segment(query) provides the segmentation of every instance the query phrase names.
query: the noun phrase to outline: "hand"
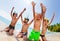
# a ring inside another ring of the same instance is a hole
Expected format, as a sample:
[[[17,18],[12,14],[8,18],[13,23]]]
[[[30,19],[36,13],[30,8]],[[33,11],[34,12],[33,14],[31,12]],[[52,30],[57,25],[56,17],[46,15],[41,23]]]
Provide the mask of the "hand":
[[[32,0],[32,6],[35,6],[35,4]]]
[[[47,7],[43,6],[43,12],[46,12],[46,8]]]
[[[15,7],[12,7],[12,11],[14,8]]]
[[[41,4],[43,12],[46,12],[46,7],[42,4]]]
[[[27,8],[24,8],[24,12],[26,9]]]
[[[12,7],[11,14],[12,17],[12,13],[14,9],[14,7]]]
[[[41,3],[40,6],[43,7],[43,3]]]
[[[42,2],[40,5],[44,13],[46,10],[46,8],[43,4]]]

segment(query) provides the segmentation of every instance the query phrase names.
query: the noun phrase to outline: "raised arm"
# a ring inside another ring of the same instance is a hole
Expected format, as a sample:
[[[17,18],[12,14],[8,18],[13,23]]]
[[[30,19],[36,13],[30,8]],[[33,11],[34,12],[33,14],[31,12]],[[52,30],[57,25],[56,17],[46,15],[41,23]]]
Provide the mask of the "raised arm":
[[[34,19],[33,19],[29,22],[29,26],[33,21]]]
[[[21,16],[21,21],[23,24],[22,14]]]
[[[12,13],[14,9],[14,7],[13,7],[10,14],[11,14],[11,18],[13,16]]]
[[[46,12],[46,8],[42,3],[40,4],[41,8],[41,12],[42,22],[42,26],[44,24],[45,12]]]
[[[41,14],[43,19],[44,19],[46,10],[46,8],[43,4],[42,2],[40,5],[42,10],[40,11],[42,11]]]
[[[17,19],[21,18],[20,17],[24,12],[25,10],[26,12],[26,8],[24,8],[22,12],[20,14]]]
[[[35,3],[33,1],[32,4],[33,14],[34,20],[35,18]]]
[[[55,13],[54,13],[51,20],[48,25],[50,25],[52,22],[55,16]]]

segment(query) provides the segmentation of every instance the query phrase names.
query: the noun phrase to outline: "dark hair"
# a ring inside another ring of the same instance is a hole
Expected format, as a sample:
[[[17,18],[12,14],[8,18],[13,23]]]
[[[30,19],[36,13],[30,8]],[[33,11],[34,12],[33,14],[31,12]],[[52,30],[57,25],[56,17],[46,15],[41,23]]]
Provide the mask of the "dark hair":
[[[17,13],[14,12],[13,15],[14,17],[15,13],[17,17]]]
[[[28,17],[26,20],[29,21]]]
[[[27,18],[23,18],[28,21],[30,20]]]

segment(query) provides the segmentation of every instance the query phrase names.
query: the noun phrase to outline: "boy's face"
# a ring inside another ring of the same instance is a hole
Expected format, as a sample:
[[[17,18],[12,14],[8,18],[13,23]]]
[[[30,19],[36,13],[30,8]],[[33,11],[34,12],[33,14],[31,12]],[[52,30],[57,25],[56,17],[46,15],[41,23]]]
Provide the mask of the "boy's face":
[[[28,20],[26,19],[24,19],[24,23],[28,23]]]
[[[17,16],[17,14],[15,14],[12,16],[16,18]]]
[[[41,15],[39,14],[37,14],[35,18],[37,19],[35,20],[40,20],[41,19]]]
[[[49,23],[48,20],[44,20],[44,25],[47,25]]]

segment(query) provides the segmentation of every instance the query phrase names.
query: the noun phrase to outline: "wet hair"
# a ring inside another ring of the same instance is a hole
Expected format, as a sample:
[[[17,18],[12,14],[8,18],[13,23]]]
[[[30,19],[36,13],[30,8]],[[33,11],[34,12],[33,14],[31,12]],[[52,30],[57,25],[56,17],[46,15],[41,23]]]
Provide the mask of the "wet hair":
[[[28,21],[30,20],[27,18],[23,18]]]
[[[17,17],[17,13],[14,12],[13,15],[14,17],[15,13]]]

